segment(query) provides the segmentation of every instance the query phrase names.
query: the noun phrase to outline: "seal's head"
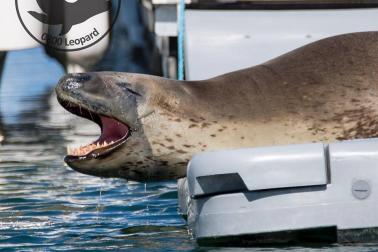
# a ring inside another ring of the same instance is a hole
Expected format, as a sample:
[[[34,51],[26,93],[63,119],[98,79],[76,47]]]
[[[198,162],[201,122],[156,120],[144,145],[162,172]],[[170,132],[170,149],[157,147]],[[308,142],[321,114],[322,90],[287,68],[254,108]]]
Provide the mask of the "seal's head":
[[[161,136],[166,136],[167,127],[163,125],[164,118],[159,118],[163,112],[174,108],[176,103],[174,98],[179,91],[180,87],[168,88],[172,83],[162,78],[157,77],[133,74],[108,72],[94,73],[70,74],[63,77],[57,86],[56,91],[59,103],[67,110],[74,114],[88,119],[98,124],[101,129],[101,136],[94,142],[78,149],[68,149],[68,154],[65,158],[65,162],[73,169],[82,173],[102,177],[116,177],[139,181],[170,179],[185,176],[186,165],[189,158],[181,151],[167,145],[167,151],[163,153],[156,153],[151,143]],[[163,141],[158,140],[163,146]],[[149,135],[145,135],[147,130]]]

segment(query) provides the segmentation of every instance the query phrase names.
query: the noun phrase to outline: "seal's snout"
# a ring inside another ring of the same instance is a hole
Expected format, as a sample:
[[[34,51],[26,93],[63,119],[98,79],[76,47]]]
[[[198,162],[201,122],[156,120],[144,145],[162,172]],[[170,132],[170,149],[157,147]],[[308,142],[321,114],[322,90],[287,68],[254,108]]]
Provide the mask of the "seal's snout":
[[[91,80],[93,78],[87,73],[77,73],[73,74],[68,74],[63,77],[59,82],[62,86],[63,87],[68,88],[73,84],[77,83],[78,84],[82,84]]]
[[[69,93],[73,92],[78,89],[82,88],[85,83],[89,82],[92,78],[91,74],[85,73],[76,73],[74,74],[68,74],[61,78],[57,86],[57,92],[64,92]]]

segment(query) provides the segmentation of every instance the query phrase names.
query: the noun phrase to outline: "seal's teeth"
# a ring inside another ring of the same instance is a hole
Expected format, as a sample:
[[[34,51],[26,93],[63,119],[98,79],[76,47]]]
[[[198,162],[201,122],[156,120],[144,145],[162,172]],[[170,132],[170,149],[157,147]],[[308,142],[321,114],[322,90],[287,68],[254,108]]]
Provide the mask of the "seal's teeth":
[[[67,146],[67,153],[68,155],[77,156],[82,156],[87,155],[93,151],[97,149],[103,148],[114,144],[116,142],[114,141],[109,142],[105,141],[103,143],[97,142],[98,143],[93,143],[85,146],[81,146],[75,147],[71,146]]]
[[[71,146],[67,146],[67,154],[70,155],[76,155],[77,149],[76,148]]]

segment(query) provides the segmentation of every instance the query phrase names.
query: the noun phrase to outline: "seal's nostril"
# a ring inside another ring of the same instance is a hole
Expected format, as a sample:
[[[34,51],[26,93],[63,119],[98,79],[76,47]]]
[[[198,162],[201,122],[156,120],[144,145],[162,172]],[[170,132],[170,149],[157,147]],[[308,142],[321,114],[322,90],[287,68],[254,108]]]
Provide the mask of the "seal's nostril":
[[[70,92],[71,91],[76,90],[82,87],[84,83],[85,83],[91,80],[92,78],[89,74],[85,73],[78,73],[76,74],[68,74],[61,79],[59,83],[59,87],[60,87],[62,91]]]
[[[63,83],[62,89],[66,91],[72,91],[78,89],[82,87],[82,83],[80,82],[78,82],[73,79],[67,79],[65,83]]]
[[[92,77],[88,74],[84,73],[77,73],[75,74],[71,74],[70,76],[74,81],[82,83],[85,82],[89,81],[91,78]]]

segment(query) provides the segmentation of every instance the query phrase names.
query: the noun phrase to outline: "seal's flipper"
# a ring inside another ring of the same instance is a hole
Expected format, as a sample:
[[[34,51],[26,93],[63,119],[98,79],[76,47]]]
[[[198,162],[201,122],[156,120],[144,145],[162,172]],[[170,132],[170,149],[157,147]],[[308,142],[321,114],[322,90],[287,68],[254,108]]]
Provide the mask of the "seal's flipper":
[[[60,34],[58,35],[62,36],[67,34],[71,29],[73,25],[71,24],[62,24],[62,28]]]
[[[43,23],[48,24],[48,16],[45,14],[40,13],[33,11],[28,11],[28,13],[38,20]]]

